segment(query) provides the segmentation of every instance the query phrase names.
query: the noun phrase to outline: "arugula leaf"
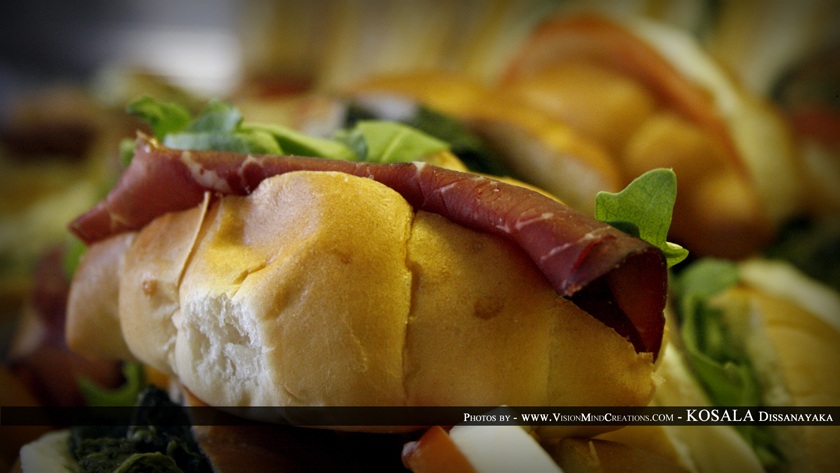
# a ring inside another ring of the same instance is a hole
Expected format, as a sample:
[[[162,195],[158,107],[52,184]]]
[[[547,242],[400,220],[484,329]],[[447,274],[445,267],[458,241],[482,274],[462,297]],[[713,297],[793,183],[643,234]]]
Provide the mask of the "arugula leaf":
[[[446,114],[410,100],[391,97],[367,97],[361,101],[352,101],[348,103],[344,126],[350,128],[360,121],[382,119],[401,123],[448,143],[452,153],[472,171],[485,174],[516,177],[495,151],[488,146],[481,137],[474,133],[459,120]],[[336,138],[345,139],[351,148],[357,149],[354,145],[357,132],[353,136]],[[363,156],[367,154],[366,149],[356,154]]]
[[[350,129],[342,129],[337,131],[334,135],[333,139],[344,144],[346,146],[353,152],[357,159],[362,160],[368,155],[368,148],[366,139],[359,129],[355,128]]]
[[[741,280],[736,263],[725,259],[709,258],[704,258],[698,260],[684,269],[675,281],[675,290],[681,300],[692,295],[702,300],[707,300],[737,284]]]
[[[221,101],[211,101],[205,109],[193,119],[187,110],[179,105],[161,102],[150,97],[144,96],[128,105],[127,110],[149,124],[152,128],[156,138],[166,146],[175,149],[211,150],[261,154],[292,154],[337,159],[354,160],[358,158],[355,151],[339,140],[319,138],[304,134],[287,127],[276,125],[264,125],[245,123],[242,115],[236,107]],[[123,149],[126,163],[130,161],[131,145],[127,144]]]
[[[229,151],[244,153],[267,154],[279,154],[283,152],[273,136],[262,132],[242,133],[214,132],[209,131],[205,132],[184,132],[167,135],[163,141],[164,146],[174,149],[208,150]]]
[[[738,283],[740,278],[737,266],[733,261],[711,258],[705,258],[697,261],[682,271],[674,282],[680,325],[679,329],[689,364],[699,383],[713,404],[719,406],[756,406],[762,403],[762,391],[753,367],[745,352],[736,343],[724,319],[724,310],[714,305],[712,299]],[[766,467],[778,466],[785,461],[771,434],[763,426],[736,426],[737,430],[752,447]],[[727,308],[732,311],[747,308]]]
[[[128,110],[150,124],[156,136],[165,146],[175,149],[214,150],[261,154],[287,154],[347,160],[362,160],[372,162],[404,162],[421,160],[426,156],[435,152],[450,149],[447,143],[414,128],[400,123],[375,120],[358,121],[353,128],[339,130],[332,139],[314,137],[284,126],[246,123],[236,107],[220,101],[212,101],[195,119],[191,118],[187,110],[176,104],[163,103],[149,97],[142,97],[128,105]]]
[[[424,106],[419,105],[416,114],[407,124],[441,140],[449,143],[452,153],[459,157],[469,169],[483,173],[500,176],[510,174],[511,170],[507,168],[493,150],[477,135],[473,133],[459,120]]]
[[[126,111],[130,114],[136,116],[148,124],[149,124],[156,138],[163,139],[166,135],[184,130],[189,126],[192,121],[191,115],[187,109],[176,103],[167,103],[160,101],[148,96],[143,96],[138,99],[128,104]]]
[[[711,299],[738,283],[739,276],[736,264],[726,260],[706,258],[696,262],[684,270],[675,281],[681,320],[680,330],[692,368],[714,404],[726,406],[743,405],[758,405],[761,401],[760,391],[745,355],[738,350],[724,321],[723,310],[713,305]]]
[[[617,193],[601,192],[596,195],[595,217],[599,220],[612,225],[644,240],[661,249],[665,255],[669,268],[684,260],[689,253],[685,248],[667,241],[668,231],[671,223],[673,207],[676,198],[677,188],[676,176],[673,170],[661,168],[647,172],[634,180],[623,190]]]
[[[312,156],[332,159],[351,160],[356,160],[357,156],[350,148],[340,141],[310,136],[290,128],[277,125],[251,124],[245,124],[240,128],[246,133],[264,133],[272,137],[282,149],[283,153],[302,156]]]
[[[204,111],[192,121],[189,127],[189,131],[198,132],[234,132],[243,123],[243,118],[239,110],[235,107],[224,102],[215,100],[210,102]]]
[[[129,166],[133,158],[135,149],[135,139],[127,138],[120,141],[119,146],[119,157],[120,163],[125,169]]]
[[[421,160],[425,156],[438,151],[449,150],[449,144],[411,127],[400,123],[374,120],[359,121],[350,132],[360,134],[366,144],[366,154],[361,158],[365,161],[382,163],[393,162],[407,162]]]
[[[214,150],[246,153],[277,154],[284,151],[272,134],[266,131],[258,129],[247,129],[243,127],[243,117],[237,108],[220,101],[211,101],[208,105],[184,130],[170,132],[163,137],[159,137],[165,146],[176,149]]]

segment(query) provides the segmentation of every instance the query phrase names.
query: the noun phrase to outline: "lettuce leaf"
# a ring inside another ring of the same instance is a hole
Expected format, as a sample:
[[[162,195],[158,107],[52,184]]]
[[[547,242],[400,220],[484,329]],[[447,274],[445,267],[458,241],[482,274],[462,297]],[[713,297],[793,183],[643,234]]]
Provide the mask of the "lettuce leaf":
[[[737,266],[733,261],[704,257],[683,270],[675,279],[673,284],[680,321],[679,328],[688,362],[698,381],[714,406],[757,406],[763,403],[761,387],[751,362],[734,338],[725,322],[723,309],[715,306],[712,299],[738,283],[740,279]],[[739,432],[752,447],[765,467],[771,468],[784,464],[784,458],[770,432],[764,426],[735,426]]]
[[[675,173],[669,169],[661,168],[652,170],[636,178],[624,189],[617,193],[601,192],[596,195],[595,217],[599,220],[612,225],[657,247],[664,253],[669,268],[684,260],[688,255],[688,250],[666,240],[672,219],[672,213],[677,191],[677,182]]]
[[[747,358],[736,346],[723,319],[723,310],[710,303],[714,297],[738,283],[739,277],[736,264],[726,260],[707,258],[696,262],[682,272],[676,282],[681,320],[680,331],[693,369],[714,404],[723,406],[758,405],[761,401],[761,394]]]

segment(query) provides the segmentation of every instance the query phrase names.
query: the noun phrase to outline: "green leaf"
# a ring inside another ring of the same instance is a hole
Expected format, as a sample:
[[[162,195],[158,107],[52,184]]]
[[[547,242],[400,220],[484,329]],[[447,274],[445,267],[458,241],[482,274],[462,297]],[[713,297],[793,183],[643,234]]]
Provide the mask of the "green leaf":
[[[724,321],[723,311],[711,303],[713,298],[738,283],[739,277],[737,266],[731,261],[712,258],[704,258],[685,268],[675,280],[674,288],[680,316],[680,330],[688,355],[699,380],[714,401],[727,405],[741,405],[743,401],[760,401],[760,399],[740,399],[748,396],[733,393],[743,392],[749,383],[740,375],[743,374],[737,366],[747,365],[748,361],[743,353],[740,353],[732,342],[729,330]]]
[[[714,406],[760,406],[763,400],[762,390],[752,364],[747,355],[734,337],[725,321],[725,311],[748,310],[748,307],[729,306],[724,309],[714,304],[714,298],[739,282],[738,266],[732,261],[704,257],[683,270],[675,279],[673,286],[680,320],[679,328],[687,360],[697,380]],[[784,463],[784,457],[780,452],[772,435],[763,426],[737,426],[737,430],[753,448],[765,467],[772,468]]]
[[[283,150],[271,134],[258,131],[251,131],[244,133],[215,132],[208,131],[204,132],[186,132],[167,135],[163,141],[164,146],[175,149],[230,151],[241,153],[270,154],[281,154]]]
[[[175,149],[214,150],[261,154],[285,154],[347,160],[364,160],[374,162],[403,162],[421,160],[427,155],[450,148],[447,143],[406,125],[392,122],[370,120],[358,122],[354,128],[340,131],[331,139],[308,135],[284,126],[246,123],[236,107],[220,101],[213,101],[193,121],[186,109],[175,104],[164,103],[148,97],[142,97],[128,106],[129,111],[152,125],[156,137],[166,146]],[[124,150],[126,163],[130,161],[131,151],[127,145]]]
[[[715,258],[704,258],[696,261],[682,271],[675,282],[675,290],[680,299],[685,299],[691,296],[707,300],[724,291],[738,283],[740,279],[739,271],[736,263],[728,260]]]
[[[478,172],[500,176],[510,174],[510,170],[504,165],[502,161],[490,147],[486,145],[482,139],[467,128],[461,121],[432,109],[419,105],[416,113],[406,124],[443,141],[449,144],[452,152],[470,169]]]
[[[461,121],[444,113],[407,99],[398,99],[393,97],[372,99],[368,97],[361,101],[350,101],[347,105],[347,112],[345,118],[345,127],[351,128],[360,121],[369,120],[387,120],[402,123],[447,143],[450,151],[471,171],[498,176],[508,176],[515,177],[496,152],[489,147],[480,136],[474,133]],[[367,156],[366,144],[360,148],[354,145],[361,133],[352,133],[347,136],[336,136],[336,139],[343,140],[361,156]],[[401,109],[397,114],[393,112],[394,104]]]
[[[362,159],[366,161],[383,163],[392,162],[408,162],[422,160],[426,156],[432,153],[450,149],[447,143],[406,125],[394,122],[369,120],[358,122],[353,130],[363,136],[368,152]]]
[[[253,124],[244,123],[241,128],[244,133],[264,133],[272,137],[278,144],[285,154],[347,160],[356,160],[357,156],[349,147],[340,141],[312,136],[300,132],[287,127],[277,125]]]
[[[124,169],[128,167],[133,159],[135,150],[135,139],[122,139],[119,144],[119,149],[120,163]]]
[[[87,378],[79,378],[78,385],[87,406],[131,406],[135,405],[139,394],[145,385],[145,378],[142,367],[139,363],[125,362],[122,369],[125,380],[123,385],[115,389],[110,389],[104,388]]]
[[[236,107],[220,101],[211,101],[206,108],[189,126],[189,130],[195,132],[212,132],[231,133],[237,130],[243,120],[242,115]]]
[[[208,473],[212,471],[211,465],[194,438],[187,412],[169,398],[166,392],[150,384],[138,394],[133,404],[130,417],[126,422],[113,423],[119,418],[112,418],[113,410],[92,410],[88,421],[70,426],[70,437],[67,445],[71,455],[79,465],[78,471],[94,473],[135,472],[161,472]]]
[[[166,103],[147,96],[143,96],[127,105],[127,112],[132,115],[136,116],[148,124],[151,128],[156,138],[163,139],[166,135],[184,130],[189,126],[192,121],[191,115],[187,109],[176,103]]]
[[[367,142],[360,130],[355,128],[353,129],[343,129],[338,131],[333,138],[342,143],[350,149],[359,160],[364,159],[368,154]]]
[[[62,256],[62,269],[65,277],[68,281],[72,280],[75,273],[87,248],[86,244],[80,239],[73,234],[68,234],[64,246],[65,251]]]
[[[684,260],[689,252],[680,246],[666,241],[671,222],[673,207],[677,192],[676,176],[672,170],[663,168],[650,171],[638,177],[623,190],[617,193],[601,192],[596,195],[595,218],[621,229],[633,228],[638,231],[637,236],[662,250],[670,267]]]

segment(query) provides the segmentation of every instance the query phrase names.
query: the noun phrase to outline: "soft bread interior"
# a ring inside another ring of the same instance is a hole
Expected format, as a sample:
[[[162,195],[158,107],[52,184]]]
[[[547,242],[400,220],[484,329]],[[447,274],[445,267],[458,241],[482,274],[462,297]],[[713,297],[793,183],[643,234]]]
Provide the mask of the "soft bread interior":
[[[130,347],[141,359],[166,372],[174,373],[196,396],[214,405],[245,405],[400,404],[403,397],[401,366],[411,280],[405,265],[405,244],[414,212],[396,192],[366,179],[348,187],[349,175],[312,173],[269,178],[249,197],[227,197],[213,204],[199,223],[198,239],[193,243],[194,225],[179,226],[194,219],[196,210],[159,220],[142,231],[130,252],[120,291],[120,314]],[[143,288],[148,286],[172,287],[175,299],[163,301],[172,311],[155,322],[167,330],[147,329],[154,300]],[[161,243],[180,250],[178,255],[167,255],[153,247]],[[180,261],[189,252],[189,263],[182,269],[171,262]],[[159,347],[166,347],[166,356],[156,356]]]
[[[140,232],[126,254],[119,285],[119,321],[131,354],[156,369],[174,375],[202,401],[215,405],[594,405],[646,405],[654,390],[651,354],[637,354],[629,342],[554,291],[530,259],[510,241],[457,226],[441,216],[415,211],[393,190],[372,180],[329,172],[296,172],[267,179],[249,197],[226,197],[192,210],[161,217]]]

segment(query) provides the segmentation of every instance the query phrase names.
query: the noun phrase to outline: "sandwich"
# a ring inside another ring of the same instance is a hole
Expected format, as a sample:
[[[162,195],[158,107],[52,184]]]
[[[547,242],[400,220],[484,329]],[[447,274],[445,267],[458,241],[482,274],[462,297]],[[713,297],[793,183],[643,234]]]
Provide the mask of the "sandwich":
[[[164,374],[191,405],[215,406],[263,422],[258,406],[331,407],[647,405],[656,390],[655,366],[662,349],[668,266],[685,257],[684,250],[665,241],[668,225],[646,228],[650,215],[635,223],[619,202],[651,195],[650,188],[604,196],[603,221],[575,211],[549,195],[514,181],[437,166],[447,152],[445,143],[402,125],[368,120],[329,139],[310,137],[286,128],[245,123],[234,108],[215,102],[195,120],[176,106],[143,99],[129,109],[147,118],[154,137],[138,134],[129,165],[111,193],[69,226],[87,248],[74,274],[68,305],[67,341],[73,350],[92,358],[140,363]],[[321,425],[319,429],[278,426],[284,438],[377,438],[371,445],[419,438],[423,425]],[[614,426],[578,426],[533,430],[540,437],[591,436]],[[209,427],[196,433],[217,436],[206,443],[230,447],[231,430]],[[663,169],[648,186],[676,185],[672,173]],[[666,192],[662,217],[671,218]]]
[[[719,410],[745,407],[811,407],[817,413],[821,407],[840,405],[840,388],[834,375],[840,365],[840,318],[840,298],[835,291],[799,271],[785,261],[756,258],[738,262],[707,258],[698,260],[682,268],[672,285],[674,293],[672,306],[666,311],[670,321],[669,342],[658,371],[664,380],[655,394],[652,406],[694,406]],[[771,425],[682,425],[644,427],[664,439],[654,448],[670,448],[674,457],[698,472],[727,471],[806,471],[821,472],[836,471],[840,462],[838,451],[840,436],[836,425]],[[624,432],[607,433],[605,438],[643,447],[637,427],[630,427]]]

